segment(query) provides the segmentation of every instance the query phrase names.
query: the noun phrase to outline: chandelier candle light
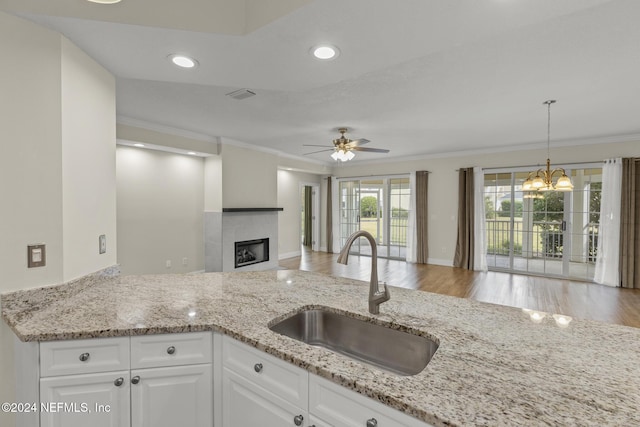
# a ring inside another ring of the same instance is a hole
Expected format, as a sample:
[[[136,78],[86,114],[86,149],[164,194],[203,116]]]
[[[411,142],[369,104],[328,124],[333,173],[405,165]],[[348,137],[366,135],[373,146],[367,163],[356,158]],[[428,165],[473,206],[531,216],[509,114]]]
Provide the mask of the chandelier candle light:
[[[548,107],[547,147],[547,154],[546,169],[540,169],[530,172],[527,178],[522,185],[522,191],[529,192],[528,198],[537,197],[530,192],[541,191],[573,191],[573,184],[563,168],[557,168],[551,171],[551,165],[549,152],[550,148],[550,111],[551,105],[557,100],[549,100],[542,103]],[[554,185],[552,181],[553,176],[558,173],[562,174]],[[535,177],[531,177],[535,174]]]

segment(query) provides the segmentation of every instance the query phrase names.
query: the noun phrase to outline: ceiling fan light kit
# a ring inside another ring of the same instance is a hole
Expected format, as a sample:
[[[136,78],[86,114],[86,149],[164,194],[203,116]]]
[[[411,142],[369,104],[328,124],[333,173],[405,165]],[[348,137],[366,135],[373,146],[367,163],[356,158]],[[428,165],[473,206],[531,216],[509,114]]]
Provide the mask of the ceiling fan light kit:
[[[355,157],[354,151],[372,152],[379,153],[388,153],[389,149],[366,148],[360,146],[368,143],[370,141],[363,138],[354,140],[348,139],[343,135],[349,130],[344,127],[337,129],[342,135],[338,138],[333,140],[333,148],[307,153],[305,155],[313,154],[326,151],[333,151],[331,158],[336,161],[340,161],[345,162],[351,160]],[[308,144],[304,144],[304,146],[314,146],[325,147],[322,145]]]

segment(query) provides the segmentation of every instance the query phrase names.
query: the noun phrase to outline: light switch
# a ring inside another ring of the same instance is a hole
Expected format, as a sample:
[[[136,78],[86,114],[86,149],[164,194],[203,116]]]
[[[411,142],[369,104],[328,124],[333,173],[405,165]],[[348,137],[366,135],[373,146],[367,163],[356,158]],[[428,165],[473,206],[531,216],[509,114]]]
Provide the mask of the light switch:
[[[28,268],[41,267],[46,265],[46,249],[45,244],[35,244],[33,245],[28,245]]]

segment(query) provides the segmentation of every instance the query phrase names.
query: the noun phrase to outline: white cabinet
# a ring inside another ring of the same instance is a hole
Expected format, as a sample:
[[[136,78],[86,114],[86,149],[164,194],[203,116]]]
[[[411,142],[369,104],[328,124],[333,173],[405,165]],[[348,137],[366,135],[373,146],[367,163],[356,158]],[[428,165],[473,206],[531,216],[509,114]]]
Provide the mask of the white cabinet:
[[[430,427],[430,425],[364,396],[340,386],[323,378],[310,374],[309,383],[309,411],[316,419],[316,427]]]
[[[136,336],[131,338],[131,413],[132,427],[173,427],[182,425],[192,427],[211,427],[213,423],[212,335],[208,332],[195,333]]]
[[[40,418],[42,427],[124,427],[129,426],[130,407],[129,392],[129,371],[117,371],[104,373],[71,375],[45,378],[40,380]]]
[[[24,402],[37,402],[41,427],[73,427],[77,426],[108,427],[165,427],[180,425],[192,427],[213,427],[212,332],[207,332],[43,342],[36,346],[26,343],[17,347],[18,370],[25,383],[18,388],[17,395]],[[18,417],[18,426],[37,427],[37,413]],[[38,364],[38,369],[33,369],[34,362]]]
[[[278,427],[285,426],[307,426],[307,411],[268,391],[247,380],[241,376],[225,369],[223,376],[223,427],[249,426]]]
[[[272,427],[300,426],[307,427],[426,427],[430,425],[366,397],[232,338],[209,332],[186,333],[32,343],[16,342],[18,376],[16,395],[18,402],[39,402],[38,412],[17,414],[17,427],[85,427],[175,427],[230,427],[249,426]]]
[[[309,426],[308,413],[308,373],[302,369],[225,336],[222,347],[222,397],[223,427],[252,426],[274,427],[293,426]]]
[[[129,337],[124,337],[113,338],[44,342],[40,344],[40,351],[39,410],[41,427],[79,427],[89,425],[99,427],[128,427],[130,423],[129,365]]]
[[[211,427],[213,423],[212,396],[212,372],[211,363],[171,367],[140,369],[131,371],[131,414],[132,426],[141,427],[173,427],[178,426],[201,427]]]

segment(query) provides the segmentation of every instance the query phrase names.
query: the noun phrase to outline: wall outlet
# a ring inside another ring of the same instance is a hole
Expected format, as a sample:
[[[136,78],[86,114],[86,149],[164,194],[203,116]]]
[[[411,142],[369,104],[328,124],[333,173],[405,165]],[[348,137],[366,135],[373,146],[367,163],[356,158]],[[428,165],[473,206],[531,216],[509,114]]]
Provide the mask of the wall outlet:
[[[35,244],[33,245],[28,245],[28,268],[30,268],[46,266],[46,244]]]
[[[188,258],[186,257],[185,256],[182,260],[182,264],[183,266],[187,266],[188,264]]]
[[[171,260],[166,260],[166,264],[165,262],[166,268],[171,268]]]
[[[99,238],[99,254],[103,254],[106,253],[106,235],[100,235]]]

